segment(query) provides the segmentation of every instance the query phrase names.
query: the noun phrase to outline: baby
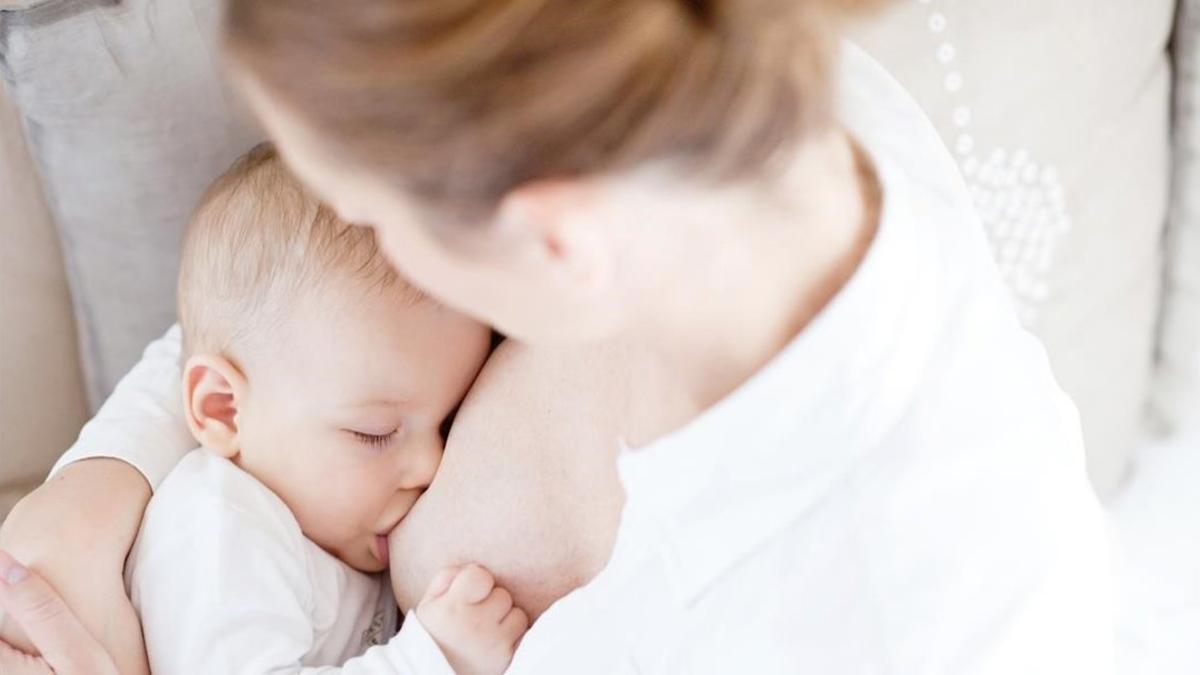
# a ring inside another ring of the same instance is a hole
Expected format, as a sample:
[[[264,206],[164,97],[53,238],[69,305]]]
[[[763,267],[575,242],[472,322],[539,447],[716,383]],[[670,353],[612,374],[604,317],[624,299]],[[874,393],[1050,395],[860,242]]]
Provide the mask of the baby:
[[[372,231],[341,223],[290,177],[271,147],[263,144],[240,160],[208,190],[185,236],[178,292],[183,344],[183,392],[186,420],[201,447],[189,454],[160,486],[149,506],[126,570],[130,595],[140,614],[153,673],[283,673],[324,666],[369,673],[503,672],[529,620],[485,570],[473,565],[443,571],[397,632],[398,610],[382,571],[388,567],[387,533],[403,518],[438,470],[445,427],[487,356],[491,330],[428,299],[402,281],[377,251]]]

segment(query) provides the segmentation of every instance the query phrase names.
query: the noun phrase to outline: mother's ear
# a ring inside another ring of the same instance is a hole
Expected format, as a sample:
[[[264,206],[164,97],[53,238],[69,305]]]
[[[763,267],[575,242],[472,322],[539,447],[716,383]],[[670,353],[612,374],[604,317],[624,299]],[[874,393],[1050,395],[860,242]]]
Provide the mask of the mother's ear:
[[[238,368],[224,357],[208,354],[198,354],[189,358],[184,368],[184,398],[185,414],[189,428],[201,445],[229,459],[236,457],[241,449],[238,440],[237,414],[238,407],[246,392],[246,380]]]
[[[607,285],[611,279],[611,255],[606,242],[593,223],[585,225],[580,217],[599,189],[592,181],[581,179],[562,179],[537,181],[517,187],[503,198],[498,208],[497,221],[502,233],[515,234],[534,254],[518,257],[524,264],[542,268],[538,270],[528,270],[582,298],[586,298]]]

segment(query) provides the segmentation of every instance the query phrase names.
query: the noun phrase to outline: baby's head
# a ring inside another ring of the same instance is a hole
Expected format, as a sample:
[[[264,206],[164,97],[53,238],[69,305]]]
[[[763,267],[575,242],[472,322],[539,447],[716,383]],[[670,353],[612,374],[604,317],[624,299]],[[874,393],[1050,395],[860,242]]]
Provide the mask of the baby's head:
[[[407,512],[437,471],[443,448],[443,428],[487,357],[490,329],[423,296],[397,276],[377,250],[372,230],[341,223],[288,173],[270,145],[254,148],[211,186],[191,222],[184,241],[178,291],[180,321],[184,337],[184,400],[189,426],[201,445],[230,459],[277,494],[297,518],[306,536],[357,569],[376,572],[387,567],[386,534]]]

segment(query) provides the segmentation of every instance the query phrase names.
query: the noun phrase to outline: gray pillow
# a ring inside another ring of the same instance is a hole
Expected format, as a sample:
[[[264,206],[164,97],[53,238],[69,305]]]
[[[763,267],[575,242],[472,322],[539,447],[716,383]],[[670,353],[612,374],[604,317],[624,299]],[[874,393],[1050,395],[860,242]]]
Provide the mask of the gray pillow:
[[[1183,0],[1180,5],[1174,46],[1176,71],[1175,107],[1175,173],[1171,223],[1167,241],[1168,265],[1158,372],[1154,401],[1154,411],[1163,431],[1178,432],[1200,429],[1200,0]]]
[[[0,12],[0,71],[21,114],[59,231],[77,321],[88,396],[94,408],[137,359],[145,345],[175,320],[174,284],[181,231],[202,190],[225,166],[262,136],[221,83],[213,40],[220,0],[122,0],[45,0]]]

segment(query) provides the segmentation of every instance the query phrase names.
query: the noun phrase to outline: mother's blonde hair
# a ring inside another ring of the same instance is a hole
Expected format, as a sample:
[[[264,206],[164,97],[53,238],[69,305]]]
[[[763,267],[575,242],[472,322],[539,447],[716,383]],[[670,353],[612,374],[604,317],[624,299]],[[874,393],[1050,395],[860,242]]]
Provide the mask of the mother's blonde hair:
[[[228,0],[225,27],[226,44],[235,64],[320,136],[323,148],[350,166],[372,172],[428,207],[469,217],[486,216],[509,191],[527,182],[606,173],[658,159],[678,160],[695,174],[721,180],[755,174],[771,166],[774,157],[807,133],[830,122],[830,69],[842,20],[887,0]]]

